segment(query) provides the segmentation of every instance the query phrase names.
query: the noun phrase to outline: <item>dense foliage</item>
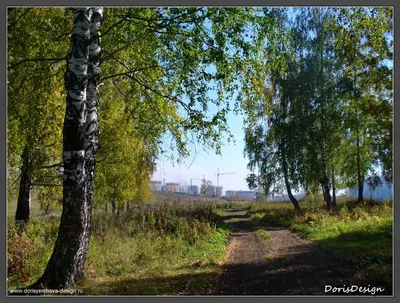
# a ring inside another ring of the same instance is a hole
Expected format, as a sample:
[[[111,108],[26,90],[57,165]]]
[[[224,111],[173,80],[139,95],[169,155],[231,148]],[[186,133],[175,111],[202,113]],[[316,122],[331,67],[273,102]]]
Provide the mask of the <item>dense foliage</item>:
[[[246,114],[246,144],[245,153],[249,160],[249,168],[255,172],[247,177],[249,186],[267,194],[285,191],[291,196],[291,191],[302,188],[309,192],[321,191],[328,208],[335,205],[335,187],[348,188],[358,184],[358,200],[363,201],[363,181],[382,173],[388,182],[392,179],[391,161],[392,157],[392,110],[393,100],[392,81],[393,53],[392,10],[388,8],[365,8],[316,8],[274,9],[278,27],[266,35],[263,56],[263,70],[258,81],[260,92],[242,103]],[[331,185],[333,189],[333,200],[331,194]]]

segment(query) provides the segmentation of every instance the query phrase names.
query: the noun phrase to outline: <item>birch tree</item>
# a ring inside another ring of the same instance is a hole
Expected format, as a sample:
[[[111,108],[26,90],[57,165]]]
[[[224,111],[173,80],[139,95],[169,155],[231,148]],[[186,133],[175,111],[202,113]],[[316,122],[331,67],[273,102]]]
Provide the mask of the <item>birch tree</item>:
[[[338,59],[345,74],[349,80],[348,92],[343,101],[343,114],[345,121],[344,138],[343,143],[339,151],[342,155],[339,160],[339,172],[345,185],[351,187],[357,184],[358,188],[358,201],[362,203],[364,182],[369,174],[374,175],[379,167],[388,182],[392,181],[392,107],[393,103],[392,72],[393,45],[392,32],[392,8],[362,8],[337,9],[335,21],[330,24],[335,34],[334,41]]]
[[[64,170],[63,185],[63,207],[58,235],[53,252],[43,275],[32,287],[37,288],[65,288],[73,284],[83,276],[83,267],[87,256],[90,234],[91,206],[87,196],[91,199],[91,186],[92,178],[87,178],[86,167],[92,174],[94,167],[95,144],[97,139],[96,116],[97,91],[99,48],[99,39],[91,41],[91,28],[93,33],[99,29],[101,19],[102,9],[84,8],[75,8],[71,45],[68,53],[65,77],[65,83],[67,94],[67,99],[63,135],[63,166]],[[93,14],[99,14],[95,18],[95,24],[91,26],[91,21]],[[88,95],[88,81],[90,81],[89,90],[89,110],[87,109]],[[89,60],[91,68],[89,75],[88,70]],[[95,57],[89,58],[90,53]],[[86,165],[86,160],[90,161]]]
[[[258,97],[246,100],[243,104],[243,108],[246,114],[245,141],[245,154],[249,159],[248,168],[252,171],[257,171],[246,178],[250,188],[259,188],[264,194],[281,194],[285,190],[297,213],[301,212],[298,200],[294,196],[292,191],[299,188],[300,180],[298,161],[301,149],[301,143],[298,136],[299,126],[293,116],[293,110],[296,96],[291,91],[296,88],[294,82],[298,67],[295,61],[294,51],[290,29],[287,25],[288,21],[285,11],[273,10],[276,20],[273,28],[267,31],[267,45],[265,49],[264,73],[257,83],[261,93]]]

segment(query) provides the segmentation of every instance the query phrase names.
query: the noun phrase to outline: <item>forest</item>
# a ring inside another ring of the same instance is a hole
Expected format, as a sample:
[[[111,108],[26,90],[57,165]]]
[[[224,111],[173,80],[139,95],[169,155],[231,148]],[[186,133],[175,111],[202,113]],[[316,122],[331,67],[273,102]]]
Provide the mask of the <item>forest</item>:
[[[7,255],[8,288],[16,294],[43,294],[39,290],[76,290],[75,294],[183,295],[248,294],[319,294],[322,289],[307,288],[296,273],[287,277],[289,283],[280,285],[271,278],[270,286],[237,284],[230,262],[239,262],[244,273],[266,272],[256,281],[264,281],[275,267],[287,264],[277,255],[280,245],[295,245],[285,240],[289,233],[300,235],[294,251],[303,246],[311,251],[298,258],[309,263],[316,242],[334,251],[325,258],[344,276],[356,269],[365,285],[383,286],[390,295],[392,280],[392,201],[375,201],[363,196],[365,183],[372,188],[393,180],[393,8],[385,7],[9,7],[7,13]],[[230,131],[228,117],[230,113],[243,115],[244,151],[250,173],[243,177],[261,200],[257,202],[228,202],[221,199],[208,199],[181,203],[176,197],[157,195],[150,191],[150,182],[161,154],[175,164],[193,154],[193,144],[220,155],[222,146],[235,141],[235,134]],[[235,260],[235,245],[239,233],[244,231],[258,238],[244,253],[253,249],[267,256],[258,268],[253,259]],[[336,192],[356,186],[358,195],[353,200],[340,197]],[[287,204],[267,201],[270,194],[288,195]],[[344,284],[333,277],[316,275],[319,279]],[[296,199],[294,192],[306,192],[305,200]],[[272,226],[283,226],[288,234],[279,233]]]

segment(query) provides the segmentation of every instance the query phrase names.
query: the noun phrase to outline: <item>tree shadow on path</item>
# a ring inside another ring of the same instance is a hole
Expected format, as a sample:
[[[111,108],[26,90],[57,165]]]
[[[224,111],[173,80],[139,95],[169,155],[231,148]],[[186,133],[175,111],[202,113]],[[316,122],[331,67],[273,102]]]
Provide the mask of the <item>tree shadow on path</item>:
[[[378,295],[392,295],[392,289],[391,285],[370,285],[361,280],[357,274],[361,270],[354,265],[339,258],[330,251],[313,242],[302,239],[297,235],[281,227],[269,226],[262,222],[251,222],[245,211],[238,211],[237,214],[240,221],[229,223],[232,232],[231,237],[231,242],[235,243],[228,260],[224,266],[218,287],[214,291],[214,295],[344,295],[348,296],[361,295],[365,296]],[[255,230],[260,229],[266,230],[271,237],[271,241],[264,241],[257,234]],[[230,212],[228,216],[221,216],[225,219],[235,217],[235,213]],[[354,286],[368,288],[361,291]],[[382,287],[383,291],[375,289],[374,293],[374,287]]]

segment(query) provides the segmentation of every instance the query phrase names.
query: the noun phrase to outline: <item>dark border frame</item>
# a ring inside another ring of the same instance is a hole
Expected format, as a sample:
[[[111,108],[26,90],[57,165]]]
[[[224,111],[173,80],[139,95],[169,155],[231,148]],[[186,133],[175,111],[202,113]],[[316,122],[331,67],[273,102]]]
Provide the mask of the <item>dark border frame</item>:
[[[395,179],[400,167],[396,163],[396,148],[400,143],[400,123],[396,123],[396,119],[400,114],[400,108],[395,101],[400,93],[394,90],[394,119],[393,128],[394,132],[393,141],[394,146],[393,167],[393,188],[394,194],[393,213],[395,217],[393,229],[394,244],[393,273],[394,271],[393,288],[394,296],[380,297],[354,297],[348,296],[344,297],[322,296],[284,296],[280,297],[272,296],[248,297],[244,296],[210,297],[154,297],[148,296],[144,297],[127,297],[123,296],[111,297],[94,296],[90,297],[57,297],[59,301],[68,302],[85,300],[106,302],[110,301],[131,300],[142,302],[165,301],[172,302],[186,300],[193,302],[199,302],[205,300],[229,302],[233,301],[238,302],[243,300],[263,302],[267,300],[271,302],[293,300],[308,302],[318,302],[322,299],[327,301],[340,300],[344,302],[380,300],[386,301],[395,299],[396,292],[399,288],[399,280],[395,279],[399,269],[395,262],[398,249],[399,237],[394,231],[399,229],[399,224],[395,218],[399,216],[397,204],[397,193],[400,186],[400,179]],[[87,0],[84,5],[123,6],[390,6],[394,7],[394,87],[400,87],[400,80],[396,78],[399,68],[398,51],[396,47],[397,33],[400,21],[400,3],[395,0],[335,0],[331,1],[315,0],[241,0],[205,0],[201,1],[191,0],[141,0],[137,1],[105,0],[99,0],[95,1]],[[5,48],[1,48],[1,68],[4,72],[1,74],[4,96],[0,111],[0,145],[1,149],[0,170],[4,172],[0,176],[0,183],[3,190],[2,199],[4,203],[0,216],[4,219],[4,231],[7,227],[6,222],[7,201],[6,194],[6,146],[7,142],[6,125],[6,115],[7,109],[6,96],[6,38],[7,34],[6,11],[7,6],[53,6],[57,5],[74,6],[82,6],[82,2],[74,0],[65,1],[59,0],[20,0],[14,1],[6,0],[1,4],[0,15],[4,20],[4,30],[0,32],[1,38],[4,42]],[[6,275],[7,271],[6,250],[6,231],[0,235],[0,254],[4,261],[4,275],[0,275],[0,287],[5,300],[16,301],[32,300],[38,302],[44,299],[52,300],[56,297],[7,297],[6,292]]]

